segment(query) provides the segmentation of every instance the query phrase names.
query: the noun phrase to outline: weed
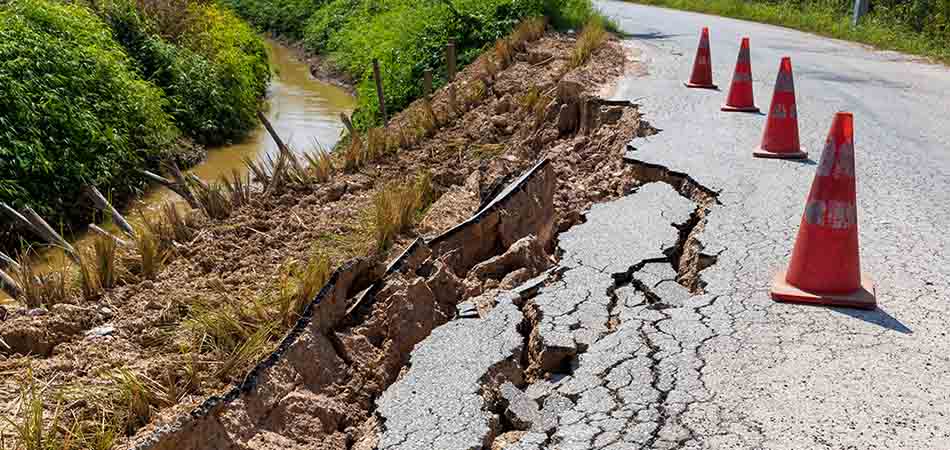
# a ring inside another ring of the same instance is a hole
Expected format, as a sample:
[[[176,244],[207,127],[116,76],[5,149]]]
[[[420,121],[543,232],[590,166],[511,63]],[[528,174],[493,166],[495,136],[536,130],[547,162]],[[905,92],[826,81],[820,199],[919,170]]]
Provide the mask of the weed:
[[[376,234],[377,248],[381,250],[388,250],[396,236],[407,229],[414,223],[416,214],[430,204],[434,197],[432,185],[432,179],[430,174],[424,172],[418,176],[414,182],[405,184],[391,183],[379,191],[374,198],[374,225]]]
[[[115,400],[119,407],[121,420],[126,433],[131,434],[149,422],[157,411],[164,406],[170,406],[174,404],[168,401],[167,392],[161,384],[143,375],[138,374],[126,369],[119,369],[113,376],[117,391]]]
[[[320,144],[315,142],[315,149],[311,152],[304,155],[308,162],[309,166],[309,170],[313,178],[318,182],[326,182],[330,180],[335,170],[333,162],[332,154],[321,146]]]
[[[103,289],[111,289],[119,282],[117,259],[117,243],[112,239],[105,237],[100,237],[95,239],[93,246],[95,257],[95,272],[98,286]]]
[[[353,134],[348,145],[345,146],[343,151],[344,167],[344,171],[348,173],[352,173],[359,169],[364,164],[364,157],[362,141],[358,134]]]
[[[511,40],[513,48],[522,52],[525,48],[526,43],[535,41],[541,38],[544,34],[547,25],[545,17],[532,17],[524,20],[517,26],[512,34]]]
[[[263,161],[251,159],[250,157],[245,156],[241,158],[244,164],[254,176],[254,179],[266,187],[266,186],[270,179],[269,172]]]
[[[513,50],[511,42],[507,38],[503,38],[496,41],[494,51],[495,60],[501,69],[506,69],[513,61]]]
[[[276,332],[276,328],[274,324],[266,324],[255,331],[235,348],[221,359],[219,366],[216,371],[216,376],[222,380],[227,380],[231,374],[246,371],[251,365],[257,361],[270,350],[270,343]]]
[[[284,326],[289,326],[295,323],[304,309],[316,296],[328,279],[331,272],[329,257],[316,251],[307,263],[302,267],[295,263],[291,265],[284,271],[275,301],[275,305]]]
[[[166,259],[166,255],[162,248],[161,238],[147,226],[138,232],[135,243],[138,256],[138,272],[140,276],[146,279],[154,279]]]
[[[366,161],[372,161],[384,155],[387,151],[388,144],[387,141],[388,137],[385,129],[381,128],[371,128],[367,134],[367,142],[365,158]]]
[[[167,227],[167,231],[165,235],[160,235],[163,239],[163,246],[168,247],[172,247],[164,242],[167,237],[175,242],[184,243],[188,241],[192,238],[194,233],[187,216],[183,215],[177,206],[171,202],[166,202],[161,206],[162,216]]]
[[[541,94],[540,89],[536,86],[532,86],[524,95],[520,96],[518,100],[522,110],[526,112],[533,111],[535,106],[541,98]]]
[[[49,307],[66,300],[68,293],[66,287],[66,281],[68,269],[65,259],[60,262],[59,267],[55,267],[47,273],[41,273],[35,269],[33,263],[36,253],[28,248],[18,256],[18,263],[12,267],[13,278],[17,281],[22,289],[21,300],[27,307],[32,308],[43,306]]]
[[[191,179],[192,185],[195,196],[200,208],[205,215],[211,219],[220,220],[227,219],[230,215],[232,210],[232,206],[228,198],[225,194],[225,189],[221,183],[216,183],[206,184],[197,180]]]
[[[585,26],[578,38],[572,53],[569,68],[575,68],[584,65],[590,58],[593,53],[606,42],[608,35],[603,22],[600,18],[594,16]]]
[[[230,178],[226,176],[222,176],[221,180],[225,189],[229,194],[230,203],[233,208],[240,208],[250,203],[252,195],[251,182],[250,175],[243,175],[236,169],[234,169]]]
[[[91,299],[96,297],[100,291],[96,270],[95,258],[87,252],[80,253],[78,270],[79,274],[78,281],[84,299]]]
[[[57,404],[54,410],[47,412],[42,394],[42,390],[38,388],[32,372],[32,368],[28,368],[25,376],[26,380],[20,382],[20,392],[18,400],[19,408],[13,417],[9,417],[4,413],[0,413],[0,417],[14,432],[14,449],[33,450],[52,450],[76,448],[68,440],[64,441],[61,425],[61,417],[62,409],[61,404]],[[6,444],[0,440],[5,449]]]

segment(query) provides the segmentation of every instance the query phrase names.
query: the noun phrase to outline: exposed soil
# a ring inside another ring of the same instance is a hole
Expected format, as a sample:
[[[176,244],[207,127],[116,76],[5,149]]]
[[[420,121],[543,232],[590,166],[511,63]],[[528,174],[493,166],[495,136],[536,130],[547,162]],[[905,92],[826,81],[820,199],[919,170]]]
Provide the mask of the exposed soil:
[[[120,368],[144,375],[179,394],[151,416],[153,423],[169,423],[209,397],[244,379],[250,363],[214,377],[220,366],[208,355],[188,350],[195,338],[182,324],[197,305],[250,304],[277,289],[290,264],[306,262],[315,251],[328,255],[334,267],[351,258],[366,255],[378,263],[399,253],[418,236],[434,237],[466,219],[536,161],[547,157],[556,183],[553,195],[554,223],[559,231],[578,223],[591,204],[629,193],[637,184],[632,168],[621,161],[625,144],[649,130],[641,124],[636,106],[599,101],[594,95],[631,67],[619,42],[607,41],[582,68],[567,69],[574,38],[550,33],[517,54],[514,64],[491,77],[484,71],[487,55],[461,72],[456,82],[461,114],[450,114],[447,88],[435,93],[431,103],[442,125],[429,136],[366,165],[358,173],[336,175],[328,184],[292,185],[279,196],[255,195],[252,203],[218,222],[193,213],[194,240],[186,243],[155,279],[124,285],[107,292],[96,303],[79,300],[44,310],[13,309],[0,319],[0,353],[0,403],[9,415],[17,410],[17,397],[28,370],[43,388],[49,404],[61,396],[69,416],[98,418],[99,398],[114,390],[115,371]],[[299,397],[268,417],[282,430],[295,429],[294,436],[312,435],[308,442],[290,442],[276,434],[251,433],[234,448],[349,448],[372,437],[372,401],[397,377],[415,343],[456,313],[452,304],[501,285],[512,285],[540,271],[542,263],[494,261],[504,269],[471,269],[495,254],[486,256],[451,275],[460,280],[458,297],[443,299],[426,284],[441,274],[436,266],[423,283],[412,277],[390,283],[401,287],[377,293],[377,300],[359,314],[360,321],[346,324],[334,354],[313,353],[310,363],[366,368],[366,377],[350,377],[342,385],[320,382],[341,391],[335,396]],[[418,225],[400,236],[391,252],[377,250],[372,227],[373,195],[391,182],[402,181],[425,170],[431,172],[438,198]],[[412,298],[425,298],[431,293],[434,320],[423,325],[408,315],[405,323],[392,322],[400,316],[393,308],[412,308]],[[374,336],[393,337],[379,331],[396,327],[419,331],[379,357]],[[324,419],[316,429],[313,423],[295,422],[295,414],[325,400],[342,409],[311,411]],[[412,113],[422,106],[420,101],[392,119],[389,130],[412,129]],[[525,108],[523,98],[531,91],[540,95],[539,107]],[[155,429],[135,427],[125,431],[141,436]],[[351,355],[352,360],[333,363],[340,354]],[[548,254],[554,251],[552,242],[542,242]],[[470,269],[480,276],[466,278]]]

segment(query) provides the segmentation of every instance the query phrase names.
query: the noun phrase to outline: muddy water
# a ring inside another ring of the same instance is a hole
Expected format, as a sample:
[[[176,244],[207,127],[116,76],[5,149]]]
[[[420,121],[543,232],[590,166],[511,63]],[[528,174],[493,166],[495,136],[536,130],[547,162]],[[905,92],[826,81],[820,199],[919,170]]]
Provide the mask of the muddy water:
[[[265,114],[283,140],[296,152],[309,152],[319,147],[331,149],[338,141],[343,126],[339,117],[341,112],[349,113],[355,106],[355,99],[343,89],[337,86],[316,80],[311,76],[308,64],[298,58],[293,50],[273,41],[268,41],[271,63],[275,73],[267,94]],[[264,128],[260,125],[242,142],[209,150],[206,160],[192,168],[190,172],[205,180],[216,180],[235,171],[244,174],[248,171],[242,160],[245,156],[254,159],[270,155],[276,159],[278,148]],[[179,197],[166,188],[159,186],[154,186],[131,205],[125,215],[133,225],[141,221],[140,214],[154,214],[163,203],[170,201],[181,202]],[[37,257],[36,266],[38,271],[57,270],[63,267],[65,259],[61,251],[52,249],[41,252]],[[77,236],[71,243],[78,248],[90,246],[95,236],[90,233]],[[0,290],[0,303],[10,302],[9,297]],[[103,226],[114,233],[119,234],[114,226]]]

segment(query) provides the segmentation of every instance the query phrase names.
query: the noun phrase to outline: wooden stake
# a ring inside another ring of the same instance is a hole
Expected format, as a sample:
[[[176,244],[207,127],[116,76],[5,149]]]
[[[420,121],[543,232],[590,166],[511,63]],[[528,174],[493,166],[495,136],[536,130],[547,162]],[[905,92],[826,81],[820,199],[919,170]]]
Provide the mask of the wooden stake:
[[[175,182],[146,170],[140,172],[153,181],[162,185],[173,191],[185,200],[192,209],[199,209],[199,206],[190,189],[182,173],[178,169],[174,163],[166,165],[166,168],[174,174],[175,178]]]
[[[448,81],[451,82],[455,80],[456,74],[456,48],[454,42],[450,41],[447,45],[446,49],[446,53],[448,74]]]
[[[428,99],[432,95],[433,87],[433,75],[431,69],[425,69],[424,74],[423,84],[424,96]]]
[[[112,234],[95,224],[90,223],[88,227],[92,231],[103,236],[111,239],[116,242],[119,246],[127,246],[128,242],[125,241]]]
[[[373,69],[379,105],[379,110],[382,117],[384,126],[388,125],[388,121],[382,79],[378,59],[373,59]]]
[[[262,112],[258,111],[257,114],[259,119],[264,125],[266,129],[270,135],[277,145],[280,152],[285,153],[290,153],[290,149],[286,146],[273,127],[269,120],[264,116]]]
[[[119,228],[121,230],[130,237],[135,239],[135,233],[132,227],[126,220],[111,204],[100,192],[95,186],[87,186],[86,189],[87,194],[93,202],[97,209],[110,214],[113,220]]]
[[[347,129],[348,133],[352,136],[355,136],[355,130],[351,120],[350,119],[347,115],[341,112],[340,115],[341,120]]]
[[[19,298],[22,294],[22,290],[19,284],[12,278],[8,275],[4,271],[0,270],[0,288],[7,293],[10,297],[15,298]]]
[[[20,266],[18,262],[9,256],[2,252],[0,252],[0,261],[1,261],[15,271],[20,271]]]
[[[31,207],[25,207],[24,216],[28,219],[33,226],[34,232],[44,238],[49,244],[61,247],[76,263],[80,263],[78,252],[41,217]]]

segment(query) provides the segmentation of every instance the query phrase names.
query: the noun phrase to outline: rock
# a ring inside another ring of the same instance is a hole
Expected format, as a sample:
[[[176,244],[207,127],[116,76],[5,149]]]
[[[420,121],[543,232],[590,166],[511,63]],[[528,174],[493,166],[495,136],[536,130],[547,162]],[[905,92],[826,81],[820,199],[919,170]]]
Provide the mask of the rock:
[[[96,327],[87,331],[85,334],[87,338],[99,337],[112,335],[115,331],[115,327],[107,324],[102,326]]]
[[[546,61],[552,57],[550,53],[542,51],[531,51],[528,55],[528,62],[532,64],[537,64]]]
[[[491,121],[494,126],[501,129],[505,129],[508,125],[508,119],[502,115],[496,115],[491,117]]]
[[[348,187],[348,184],[341,182],[335,182],[325,188],[324,196],[324,200],[329,202],[333,202],[339,200],[345,193]]]
[[[103,306],[98,309],[99,314],[105,318],[108,319],[113,317],[114,313],[111,308],[104,306]]]
[[[34,317],[38,317],[42,316],[47,315],[49,311],[46,309],[41,307],[39,308],[35,308],[29,309],[26,313],[27,316]]]
[[[513,448],[520,441],[521,441],[526,432],[522,431],[509,431],[497,436],[492,443],[491,450],[503,450]]]
[[[516,429],[526,431],[531,429],[540,424],[541,418],[541,413],[537,403],[523,392],[511,383],[507,382],[500,387],[500,395],[506,404],[505,415]]]
[[[618,122],[622,117],[624,111],[622,107],[610,107],[600,112],[600,119],[601,123],[609,125]]]
[[[531,270],[527,268],[522,268],[510,273],[503,278],[499,285],[499,289],[508,290],[513,289],[519,286],[526,281],[532,278]]]
[[[562,104],[559,111],[557,119],[557,129],[562,135],[572,133],[577,129],[579,117],[579,109],[577,103],[571,104]]]
[[[505,278],[509,274],[522,268],[528,269],[528,273],[522,281],[526,280],[547,269],[551,264],[550,259],[535,236],[529,235],[518,240],[503,254],[489,259],[476,265],[470,272],[469,278],[473,277],[480,280],[491,279],[497,280]]]
[[[495,105],[494,111],[496,115],[501,115],[510,112],[512,107],[512,99],[510,94],[506,94],[502,99],[498,101]]]
[[[557,100],[563,104],[575,103],[579,101],[584,90],[582,85],[578,82],[569,80],[561,80],[557,86]]]

